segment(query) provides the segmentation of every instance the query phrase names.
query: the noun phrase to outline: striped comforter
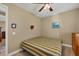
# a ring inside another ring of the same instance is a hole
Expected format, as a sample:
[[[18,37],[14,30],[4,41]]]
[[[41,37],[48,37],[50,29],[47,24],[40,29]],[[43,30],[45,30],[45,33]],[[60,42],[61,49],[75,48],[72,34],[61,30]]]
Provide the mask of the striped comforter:
[[[46,38],[42,37],[39,37],[31,39],[27,40],[24,40],[21,44],[21,48],[36,56],[57,56],[61,55],[61,49],[62,51],[61,46],[61,41],[57,39]]]

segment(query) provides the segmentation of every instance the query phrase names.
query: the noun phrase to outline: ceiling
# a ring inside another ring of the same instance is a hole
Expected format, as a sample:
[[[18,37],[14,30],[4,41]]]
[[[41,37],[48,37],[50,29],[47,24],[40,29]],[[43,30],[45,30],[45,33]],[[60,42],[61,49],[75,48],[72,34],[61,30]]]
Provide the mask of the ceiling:
[[[79,8],[79,4],[77,3],[53,3],[49,5],[53,8],[53,12],[51,12],[47,9],[44,9],[40,12],[37,11],[43,6],[43,4],[39,4],[29,3],[16,3],[18,4],[14,4],[20,7],[21,8],[25,9],[25,10],[30,12],[36,16],[40,17],[44,17],[42,18],[50,16],[63,12],[77,8]]]

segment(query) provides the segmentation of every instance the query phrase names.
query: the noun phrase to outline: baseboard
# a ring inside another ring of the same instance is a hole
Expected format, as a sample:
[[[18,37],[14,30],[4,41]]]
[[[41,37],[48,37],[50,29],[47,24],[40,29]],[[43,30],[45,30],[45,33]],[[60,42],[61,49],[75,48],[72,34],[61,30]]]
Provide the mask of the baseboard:
[[[61,44],[64,46],[68,47],[72,47],[72,45],[66,44]]]
[[[8,54],[8,56],[12,56],[15,55],[15,54],[20,52],[21,51],[23,50],[21,49],[19,49],[15,51]]]

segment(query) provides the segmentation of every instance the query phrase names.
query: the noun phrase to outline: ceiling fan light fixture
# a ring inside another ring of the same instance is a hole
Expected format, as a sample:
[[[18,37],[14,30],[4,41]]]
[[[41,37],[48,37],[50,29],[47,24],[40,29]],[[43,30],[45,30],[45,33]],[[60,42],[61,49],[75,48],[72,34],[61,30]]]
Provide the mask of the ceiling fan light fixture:
[[[44,8],[45,9],[49,9],[50,8],[49,4],[46,4]]]
[[[47,6],[45,7],[49,8],[51,7],[47,4]]]
[[[48,9],[49,11],[53,11],[53,10],[50,5],[51,4],[44,4],[41,8],[40,10],[39,8],[39,12],[41,12],[44,8],[45,10]]]
[[[52,11],[54,10],[50,7],[49,10]]]

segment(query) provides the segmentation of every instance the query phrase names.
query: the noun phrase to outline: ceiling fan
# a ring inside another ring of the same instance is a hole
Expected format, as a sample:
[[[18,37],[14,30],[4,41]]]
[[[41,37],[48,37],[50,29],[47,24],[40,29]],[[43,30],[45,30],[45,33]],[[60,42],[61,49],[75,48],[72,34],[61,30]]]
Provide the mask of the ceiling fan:
[[[39,10],[40,13],[43,9],[50,9],[48,10],[52,12],[53,10],[51,6],[50,7],[50,3],[44,3],[44,4]]]

